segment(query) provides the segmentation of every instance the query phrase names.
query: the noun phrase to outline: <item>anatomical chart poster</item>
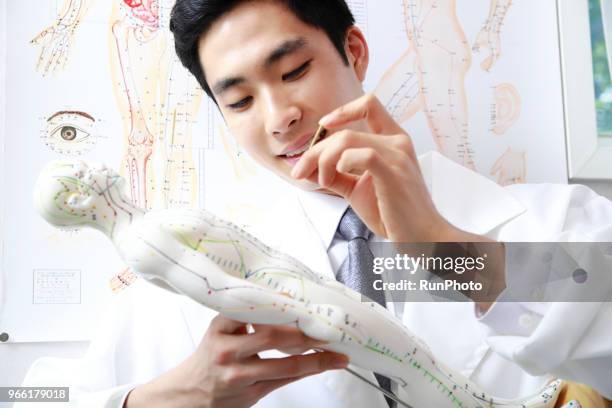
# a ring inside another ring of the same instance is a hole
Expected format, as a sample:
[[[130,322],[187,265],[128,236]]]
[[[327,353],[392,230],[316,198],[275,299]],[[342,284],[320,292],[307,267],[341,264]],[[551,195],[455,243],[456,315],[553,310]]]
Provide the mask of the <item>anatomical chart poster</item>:
[[[253,162],[240,150],[217,110],[175,56],[172,36],[167,27],[173,0],[45,0],[25,2],[6,1],[6,102],[2,159],[3,191],[2,236],[0,330],[9,334],[11,341],[41,341],[88,340],[105,300],[115,293],[126,270],[108,240],[95,230],[56,230],[36,214],[31,197],[37,175],[48,161],[73,157],[105,164],[119,170],[128,183],[132,201],[143,208],[203,207],[246,227],[262,215],[266,204],[261,198],[287,192],[289,188]],[[348,0],[370,47],[370,66],[364,89],[375,93],[412,138],[420,154],[433,149],[503,185],[528,182],[566,182],[561,80],[555,0]]]

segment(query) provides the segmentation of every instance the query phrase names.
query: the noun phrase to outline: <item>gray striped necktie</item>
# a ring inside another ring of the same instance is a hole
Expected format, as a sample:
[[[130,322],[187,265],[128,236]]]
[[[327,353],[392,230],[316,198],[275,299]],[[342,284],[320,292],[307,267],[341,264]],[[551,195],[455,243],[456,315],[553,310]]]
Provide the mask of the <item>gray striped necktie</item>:
[[[361,220],[351,207],[348,207],[341,220],[338,228],[338,232],[341,237],[348,241],[348,255],[340,267],[336,276],[338,281],[385,307],[386,303],[383,291],[378,291],[373,288],[373,283],[375,279],[373,272],[373,255],[368,246],[368,241],[372,233]],[[391,380],[386,376],[375,374],[380,386],[391,393]],[[385,398],[390,407],[395,407],[395,402],[385,396]]]

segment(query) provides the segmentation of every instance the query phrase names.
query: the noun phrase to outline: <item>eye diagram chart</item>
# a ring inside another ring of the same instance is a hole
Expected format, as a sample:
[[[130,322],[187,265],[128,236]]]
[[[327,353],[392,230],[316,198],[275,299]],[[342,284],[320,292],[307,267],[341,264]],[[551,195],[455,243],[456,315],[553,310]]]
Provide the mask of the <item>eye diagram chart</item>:
[[[94,148],[97,142],[98,136],[95,129],[96,119],[88,113],[80,111],[59,111],[52,114],[44,120],[44,128],[41,133],[41,139],[46,146],[53,151],[61,155],[74,156],[81,156]]]

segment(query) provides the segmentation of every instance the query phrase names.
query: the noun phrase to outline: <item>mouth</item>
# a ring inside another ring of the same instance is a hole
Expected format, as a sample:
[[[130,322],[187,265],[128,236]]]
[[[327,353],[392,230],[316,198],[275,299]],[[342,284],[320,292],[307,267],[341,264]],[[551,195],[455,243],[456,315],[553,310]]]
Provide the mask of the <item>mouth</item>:
[[[312,132],[307,134],[303,135],[293,144],[287,147],[283,153],[277,156],[278,157],[290,163],[291,164],[295,164],[303,154],[303,153],[309,149],[312,138]]]
[[[298,141],[289,147],[285,149],[284,153],[277,156],[281,158],[290,161],[291,163],[295,163],[301,157],[303,153],[310,149],[313,145],[322,140],[327,136],[328,131],[323,126],[319,126],[318,130],[312,136],[309,134],[304,135],[298,139]]]

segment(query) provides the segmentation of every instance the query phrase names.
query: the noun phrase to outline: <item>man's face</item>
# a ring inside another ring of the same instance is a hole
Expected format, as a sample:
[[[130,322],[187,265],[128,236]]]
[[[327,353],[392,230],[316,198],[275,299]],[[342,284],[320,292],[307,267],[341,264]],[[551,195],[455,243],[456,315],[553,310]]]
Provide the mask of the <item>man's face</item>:
[[[308,146],[322,116],[363,94],[361,83],[367,66],[367,47],[360,32],[353,27],[350,32],[346,48],[349,60],[347,65],[324,31],[305,24],[281,4],[271,1],[243,2],[218,20],[199,41],[199,55],[206,77],[229,128],[241,147],[258,162],[292,183],[306,189],[316,189],[317,185],[304,181],[296,181],[290,177],[291,169]]]

